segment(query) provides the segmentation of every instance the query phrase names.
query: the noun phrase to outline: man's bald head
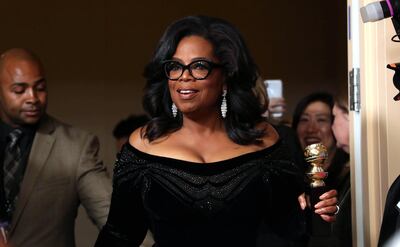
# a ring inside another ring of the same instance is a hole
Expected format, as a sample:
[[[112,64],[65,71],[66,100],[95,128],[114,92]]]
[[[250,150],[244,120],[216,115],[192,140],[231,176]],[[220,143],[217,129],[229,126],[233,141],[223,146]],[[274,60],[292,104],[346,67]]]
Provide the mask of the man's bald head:
[[[47,95],[46,82],[42,64],[39,58],[32,52],[26,49],[17,48],[13,48],[0,55],[0,117],[2,121],[12,126],[18,126],[36,124],[44,114],[47,106]]]
[[[8,50],[7,50],[3,53],[0,56],[0,73],[2,73],[6,65],[9,63],[20,61],[23,61],[35,64],[43,71],[43,66],[38,56],[31,51],[27,49],[23,48],[13,48]]]

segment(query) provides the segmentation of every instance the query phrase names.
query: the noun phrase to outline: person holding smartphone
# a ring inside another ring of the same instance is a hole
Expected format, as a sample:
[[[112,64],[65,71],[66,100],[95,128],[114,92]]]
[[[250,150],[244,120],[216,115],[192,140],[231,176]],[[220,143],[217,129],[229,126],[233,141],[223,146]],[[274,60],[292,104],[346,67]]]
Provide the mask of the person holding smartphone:
[[[286,112],[286,102],[284,97],[283,96],[283,87],[282,80],[277,80],[273,79],[275,80],[265,80],[264,82],[269,100],[268,110],[267,111],[263,116],[267,116],[270,122],[277,125],[282,124],[283,120],[283,117]]]

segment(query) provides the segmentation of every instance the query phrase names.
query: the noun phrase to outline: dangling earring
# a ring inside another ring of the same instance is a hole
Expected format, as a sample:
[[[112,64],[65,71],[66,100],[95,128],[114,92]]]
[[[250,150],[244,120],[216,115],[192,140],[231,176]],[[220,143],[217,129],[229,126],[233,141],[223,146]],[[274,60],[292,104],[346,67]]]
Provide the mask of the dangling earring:
[[[174,118],[176,118],[178,109],[177,108],[175,104],[176,103],[172,103],[172,108],[171,106],[172,113]]]
[[[221,110],[221,114],[224,119],[226,117],[227,109],[227,105],[226,98],[227,90],[225,89],[224,88],[222,96],[223,98],[222,97]]]

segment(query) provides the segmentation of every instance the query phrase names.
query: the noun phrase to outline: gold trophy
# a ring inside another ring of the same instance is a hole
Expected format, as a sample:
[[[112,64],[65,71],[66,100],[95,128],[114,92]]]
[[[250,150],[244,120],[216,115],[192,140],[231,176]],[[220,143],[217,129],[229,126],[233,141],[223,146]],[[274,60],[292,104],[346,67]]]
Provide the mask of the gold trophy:
[[[328,156],[327,148],[321,143],[317,143],[306,146],[304,153],[305,160],[311,165],[309,169],[306,174],[309,179],[309,194],[311,206],[311,214],[310,221],[311,221],[309,225],[311,234],[315,237],[320,238],[318,237],[325,238],[330,232],[330,223],[324,221],[318,214],[314,213],[314,205],[320,201],[319,197],[328,190],[325,184],[324,179],[328,176],[328,172],[324,172],[323,166]]]
[[[323,165],[328,157],[328,154],[327,149],[323,144],[319,143],[315,143],[315,144],[308,145],[305,149],[304,153],[305,159],[307,162],[311,164],[310,170],[307,172],[307,176],[310,180],[310,185],[309,183],[310,188],[315,188],[324,187],[325,185],[324,179],[328,176],[328,173],[324,171],[323,166]]]

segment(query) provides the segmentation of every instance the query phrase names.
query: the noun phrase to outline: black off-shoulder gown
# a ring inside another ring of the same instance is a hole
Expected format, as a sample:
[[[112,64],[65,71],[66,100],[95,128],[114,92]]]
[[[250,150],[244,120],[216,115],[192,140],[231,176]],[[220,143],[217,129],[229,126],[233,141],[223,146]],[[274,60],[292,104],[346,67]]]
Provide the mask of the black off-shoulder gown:
[[[132,247],[140,245],[148,229],[153,233],[156,247],[219,247],[223,246],[236,247],[255,247],[259,225],[263,222],[276,234],[285,239],[299,241],[303,239],[305,232],[305,219],[297,199],[304,189],[303,175],[298,171],[282,141],[278,141],[273,146],[226,160],[210,163],[198,163],[147,154],[136,149],[127,143],[118,155],[114,171],[112,202],[107,222],[101,231],[96,242],[95,247]],[[272,241],[268,246],[276,246]]]

